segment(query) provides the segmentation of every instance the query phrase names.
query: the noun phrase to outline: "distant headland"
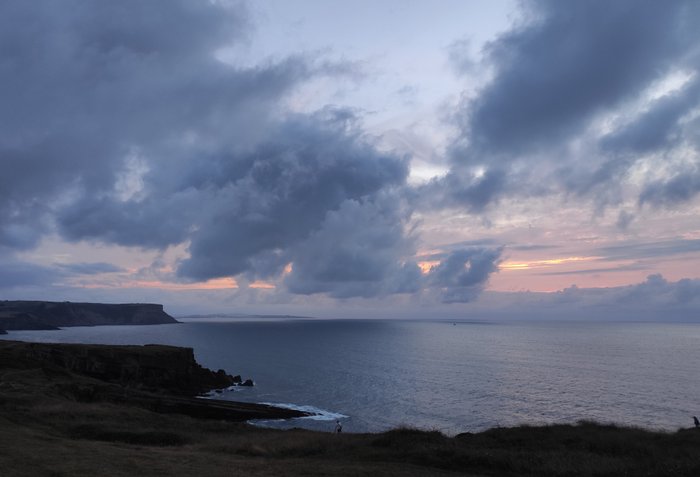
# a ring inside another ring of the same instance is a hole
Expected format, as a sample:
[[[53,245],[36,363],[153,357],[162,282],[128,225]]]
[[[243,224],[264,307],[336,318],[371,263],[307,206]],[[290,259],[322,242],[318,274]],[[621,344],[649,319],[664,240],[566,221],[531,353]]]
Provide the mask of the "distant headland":
[[[163,310],[163,305],[139,303],[118,304],[60,302],[38,301],[0,301],[0,334],[5,330],[54,330],[61,327],[84,326],[117,325],[146,325],[179,323]]]

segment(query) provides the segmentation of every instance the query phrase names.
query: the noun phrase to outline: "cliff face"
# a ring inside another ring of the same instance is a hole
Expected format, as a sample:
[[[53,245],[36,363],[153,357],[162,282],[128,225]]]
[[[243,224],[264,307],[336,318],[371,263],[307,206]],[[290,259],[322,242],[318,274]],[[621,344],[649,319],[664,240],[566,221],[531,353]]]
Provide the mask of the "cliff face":
[[[0,301],[0,330],[14,330],[55,329],[59,327],[111,325],[137,325],[177,323],[177,321],[165,312],[162,305],[156,304],[111,304],[33,301]]]
[[[184,396],[198,395],[211,389],[224,388],[234,384],[234,378],[221,370],[215,372],[203,367],[196,362],[191,348],[184,348],[161,345],[129,346],[28,343],[10,342],[23,357],[56,365],[72,372],[134,388],[159,391]]]

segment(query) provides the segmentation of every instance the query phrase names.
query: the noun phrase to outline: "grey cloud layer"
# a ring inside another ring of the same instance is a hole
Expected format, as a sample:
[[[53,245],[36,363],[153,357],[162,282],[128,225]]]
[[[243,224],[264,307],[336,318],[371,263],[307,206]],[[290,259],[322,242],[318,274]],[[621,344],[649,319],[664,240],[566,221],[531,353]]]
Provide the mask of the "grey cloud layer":
[[[60,277],[60,273],[53,268],[41,266],[14,259],[10,257],[4,257],[0,256],[0,289],[6,289],[18,287],[38,287],[49,286]]]
[[[0,157],[6,172],[0,177],[0,245],[5,251],[32,248],[45,233],[55,230],[70,241],[86,240],[156,249],[187,242],[190,256],[177,266],[179,280],[199,280],[234,275],[246,280],[280,278],[288,262],[295,265],[283,281],[291,292],[303,294],[325,293],[338,298],[415,292],[434,283],[413,264],[414,241],[407,229],[412,209],[406,200],[407,158],[380,152],[355,124],[351,113],[330,108],[308,115],[290,114],[283,105],[297,86],[318,76],[352,74],[352,67],[331,64],[303,54],[246,68],[220,62],[215,52],[252,34],[244,9],[221,2],[179,1],[65,2],[11,0],[0,4],[0,99],[1,103]],[[482,289],[498,257],[496,252],[490,265],[464,256],[461,264],[479,268],[470,281],[438,279],[441,288],[459,287],[464,301]],[[58,266],[59,274],[103,273],[117,270],[105,264],[78,264],[72,267]],[[27,268],[27,280],[39,271]]]
[[[77,275],[90,275],[106,273],[126,272],[126,270],[113,264],[102,262],[84,262],[82,263],[60,264],[57,265],[58,268]]]
[[[489,58],[496,64],[497,75],[470,107],[469,116],[470,140],[477,151],[502,153],[507,160],[515,150],[520,154],[541,146],[548,147],[554,142],[578,132],[595,113],[632,97],[671,65],[684,51],[683,31],[678,31],[686,10],[680,2],[581,2],[566,4],[556,1],[529,2],[528,14],[531,18],[527,24],[504,35],[488,47]]]
[[[460,133],[449,148],[449,174],[417,189],[407,185],[408,158],[379,151],[346,110],[326,109],[315,114],[291,114],[284,105],[298,87],[318,77],[353,74],[351,66],[329,64],[306,54],[246,67],[219,62],[216,52],[253,34],[244,9],[224,2],[176,1],[66,2],[8,0],[0,4],[0,122],[0,156],[5,171],[0,177],[0,251],[17,271],[11,252],[33,248],[46,233],[56,230],[67,240],[88,240],[155,249],[187,243],[190,256],[177,265],[177,279],[187,281],[235,275],[244,280],[277,279],[295,294],[324,293],[337,298],[379,296],[430,288],[445,302],[473,300],[497,267],[501,249],[494,245],[454,247],[429,274],[421,274],[415,262],[415,239],[410,232],[411,213],[416,207],[461,208],[478,214],[501,199],[561,194],[588,198],[601,207],[633,199],[639,207],[678,206],[700,193],[700,120],[694,112],[700,105],[700,4],[692,1],[642,2],[628,0],[579,2],[525,1],[522,22],[493,41],[483,52],[493,72],[492,80],[459,107],[454,117]],[[651,87],[673,72],[685,74],[687,81],[675,90],[646,101]],[[625,188],[635,167],[648,171],[634,186],[633,198]],[[635,216],[622,210],[619,225],[626,228]],[[459,43],[452,45],[452,56],[465,66]]]
[[[347,203],[355,201],[373,202],[377,193],[403,184],[407,175],[407,165],[400,158],[380,155],[360,138],[329,122],[321,123],[317,118],[304,118],[285,123],[272,132],[270,140],[235,163],[231,170],[235,176],[216,188],[216,196],[198,218],[199,229],[191,235],[191,258],[182,264],[180,271],[182,275],[200,279],[249,272],[264,278],[277,273],[290,261],[296,246],[327,227],[327,223],[348,210]],[[362,215],[342,219],[353,220],[353,227],[398,228],[398,236],[403,236],[402,223],[393,217],[386,223],[378,223]],[[325,237],[333,247],[344,239],[342,229]],[[354,270],[338,267],[338,274],[353,274]],[[369,254],[372,247],[389,245],[362,243]]]
[[[671,322],[688,321],[696,321],[700,303],[700,280],[684,279],[674,282],[669,281],[658,274],[651,274],[643,282],[626,286],[606,288],[580,288],[573,286],[554,293],[518,293],[486,292],[476,307],[480,307],[480,317],[503,317],[522,320],[533,319],[604,321],[667,321]]]
[[[431,205],[464,207],[479,212],[502,197],[565,193],[594,198],[602,206],[624,200],[620,187],[631,170],[643,160],[650,161],[665,173],[650,174],[637,196],[639,204],[660,205],[678,204],[694,197],[700,190],[698,123],[687,118],[700,104],[700,32],[700,6],[697,2],[678,0],[663,2],[613,1],[563,2],[542,0],[522,2],[523,20],[487,46],[484,52],[487,63],[494,69],[493,79],[473,98],[465,101],[454,115],[460,132],[450,148],[452,167],[446,177],[432,182],[422,191]],[[682,87],[638,108],[633,105],[668,74],[682,72],[691,78]],[[611,114],[616,117],[612,131],[599,133],[599,121]],[[584,148],[575,142],[584,139]]]

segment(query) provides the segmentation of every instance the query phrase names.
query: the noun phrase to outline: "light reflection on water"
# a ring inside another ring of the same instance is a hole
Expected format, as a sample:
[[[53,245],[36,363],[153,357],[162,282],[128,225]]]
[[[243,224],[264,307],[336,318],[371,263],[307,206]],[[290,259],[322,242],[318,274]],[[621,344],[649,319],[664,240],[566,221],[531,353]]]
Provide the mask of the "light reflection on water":
[[[192,322],[175,325],[72,328],[59,331],[10,332],[4,339],[125,344],[159,343],[194,347],[197,359],[207,367],[255,378],[256,387],[224,394],[228,399],[305,405],[344,415],[344,429],[351,432],[380,431],[402,424],[453,433],[526,423],[572,422],[585,419],[672,430],[690,425],[692,415],[700,413],[700,382],[697,378],[697,366],[700,361],[700,324],[605,323],[472,323],[346,320],[299,320],[293,321]],[[335,421],[296,420],[275,425],[286,427],[297,426],[331,430]]]

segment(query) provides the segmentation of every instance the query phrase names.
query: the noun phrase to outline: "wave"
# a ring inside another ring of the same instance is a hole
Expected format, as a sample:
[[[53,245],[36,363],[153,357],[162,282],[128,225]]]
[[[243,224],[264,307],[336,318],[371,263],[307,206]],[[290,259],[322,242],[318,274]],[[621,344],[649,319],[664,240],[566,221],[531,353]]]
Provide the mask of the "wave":
[[[331,421],[348,418],[349,416],[343,414],[322,409],[309,405],[300,405],[289,403],[278,403],[264,402],[260,404],[268,405],[276,407],[300,411],[310,413],[311,415],[296,419],[306,419],[320,421]]]
[[[218,398],[229,392],[239,392],[246,388],[249,388],[249,386],[243,386],[235,384],[226,388],[218,389],[211,390],[201,395],[197,396],[199,398]]]

